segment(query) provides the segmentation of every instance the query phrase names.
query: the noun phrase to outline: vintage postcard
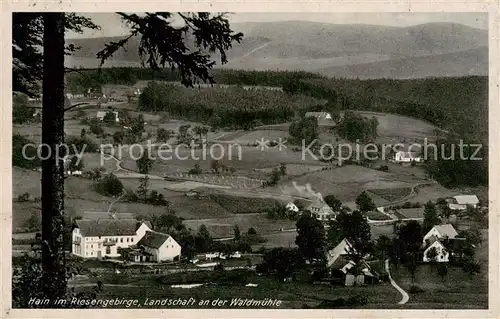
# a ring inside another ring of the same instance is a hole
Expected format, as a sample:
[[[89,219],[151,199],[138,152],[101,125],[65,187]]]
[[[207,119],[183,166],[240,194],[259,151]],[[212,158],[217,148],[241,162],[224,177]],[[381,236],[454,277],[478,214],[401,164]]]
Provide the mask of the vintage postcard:
[[[352,317],[498,317],[498,170],[498,68],[498,4],[494,2],[415,4],[361,2],[321,4],[251,4],[192,3],[176,4],[139,2],[95,4],[85,3],[13,2],[3,8],[4,95],[2,145],[11,158],[3,157],[2,317],[88,317],[90,312],[97,317]]]

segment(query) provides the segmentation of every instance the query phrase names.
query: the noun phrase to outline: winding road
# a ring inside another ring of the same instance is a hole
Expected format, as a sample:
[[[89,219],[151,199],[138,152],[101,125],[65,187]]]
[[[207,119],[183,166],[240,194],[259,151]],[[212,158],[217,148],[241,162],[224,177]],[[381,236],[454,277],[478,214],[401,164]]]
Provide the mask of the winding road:
[[[402,305],[407,303],[409,301],[409,297],[408,293],[403,290],[393,279],[390,273],[389,266],[389,259],[386,259],[385,262],[385,267],[387,274],[388,274],[391,285],[395,288],[402,294],[402,298],[401,301],[398,302],[398,304]]]

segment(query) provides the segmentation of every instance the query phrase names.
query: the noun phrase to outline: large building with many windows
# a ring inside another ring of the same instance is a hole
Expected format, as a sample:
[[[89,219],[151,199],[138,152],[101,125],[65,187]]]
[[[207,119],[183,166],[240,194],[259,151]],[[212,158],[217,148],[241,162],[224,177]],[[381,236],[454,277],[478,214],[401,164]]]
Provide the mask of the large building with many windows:
[[[115,214],[91,212],[75,222],[75,226],[72,232],[72,254],[85,258],[120,257],[119,248],[128,248],[136,244],[143,238],[147,231],[151,231],[151,224],[147,221],[139,221],[127,215],[119,216]]]

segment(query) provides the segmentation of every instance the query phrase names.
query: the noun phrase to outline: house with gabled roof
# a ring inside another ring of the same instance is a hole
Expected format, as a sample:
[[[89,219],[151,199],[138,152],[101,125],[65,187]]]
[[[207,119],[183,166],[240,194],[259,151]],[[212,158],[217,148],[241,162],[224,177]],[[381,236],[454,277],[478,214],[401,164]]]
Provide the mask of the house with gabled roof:
[[[117,218],[111,214],[107,214],[101,213],[102,218],[90,218],[90,214],[84,214],[85,218],[76,220],[72,233],[72,253],[77,256],[85,258],[119,257],[121,253],[117,252],[119,248],[128,248],[138,243],[141,238],[145,235],[146,231],[151,231],[151,226],[150,222],[140,221],[134,218]],[[96,211],[95,215],[100,214]]]
[[[450,199],[449,200],[448,207],[452,210],[463,210],[467,209],[467,206],[471,206],[471,207],[475,208],[479,205],[479,200],[477,196],[475,195],[457,195]]]
[[[335,212],[332,210],[330,206],[325,203],[320,201],[315,201],[317,202],[313,202],[306,206],[305,210],[311,212],[313,216],[315,216],[317,220],[324,221],[325,221],[336,218]]]
[[[181,246],[170,235],[158,232],[152,231],[146,231],[145,235],[140,239],[136,246],[142,250],[142,255],[147,256],[146,260],[148,261],[155,262],[172,261],[180,258],[181,252]]]
[[[425,249],[423,253],[423,262],[430,262],[432,261],[441,263],[442,262],[449,262],[449,258],[450,254],[448,250],[442,242],[442,241],[436,238],[435,238],[432,243],[429,244]],[[431,250],[435,250],[435,254],[432,258]]]
[[[327,262],[327,267],[332,267],[337,261],[340,257],[348,255],[349,252],[353,250],[352,246],[347,239],[344,239],[332,249],[328,251],[326,256]]]
[[[434,242],[436,240],[446,239],[450,239],[454,238],[458,236],[457,232],[451,224],[444,224],[442,225],[437,225],[428,231],[426,235],[424,235],[423,240],[423,245],[426,246],[430,243]]]

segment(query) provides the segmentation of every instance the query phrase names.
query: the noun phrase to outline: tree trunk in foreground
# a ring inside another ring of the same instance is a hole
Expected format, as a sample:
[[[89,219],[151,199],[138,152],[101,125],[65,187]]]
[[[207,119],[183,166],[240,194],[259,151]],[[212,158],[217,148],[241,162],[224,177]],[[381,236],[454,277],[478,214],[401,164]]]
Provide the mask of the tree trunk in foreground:
[[[43,80],[42,90],[43,96],[42,135],[43,152],[42,169],[42,251],[43,285],[45,297],[54,300],[65,295],[66,291],[66,281],[63,239],[64,221],[63,217],[64,211],[64,169],[61,158],[57,156],[56,151],[64,141],[64,13],[44,13],[43,20],[44,25]]]

